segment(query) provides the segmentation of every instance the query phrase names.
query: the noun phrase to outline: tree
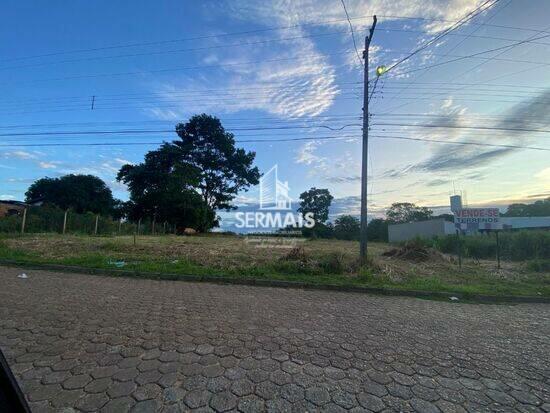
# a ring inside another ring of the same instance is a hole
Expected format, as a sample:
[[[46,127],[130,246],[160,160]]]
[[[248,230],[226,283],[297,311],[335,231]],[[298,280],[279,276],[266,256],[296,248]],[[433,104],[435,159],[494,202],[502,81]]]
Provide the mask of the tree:
[[[190,227],[201,231],[205,231],[217,225],[215,213],[204,201],[200,195],[195,189],[200,181],[200,170],[183,159],[180,147],[165,142],[159,149],[146,153],[144,163],[136,165],[122,165],[116,179],[125,183],[130,193],[130,200],[126,205],[127,214],[133,221],[148,217],[159,222],[167,221],[181,229]]]
[[[335,220],[334,227],[334,235],[337,239],[352,240],[358,240],[360,233],[360,223],[358,219],[350,215],[341,215]]]
[[[318,189],[314,187],[309,190],[304,192],[300,196],[300,206],[297,211],[304,215],[307,213],[313,213],[315,224],[323,224],[328,220],[329,210],[333,197],[327,189]]]
[[[432,218],[433,211],[425,207],[420,207],[412,203],[393,203],[387,211],[386,214],[387,219],[392,223],[404,223],[418,221],[428,220]]]
[[[376,241],[380,241],[387,242],[388,240],[388,227],[389,221],[381,218],[376,218],[371,220],[368,224],[367,229],[367,236],[368,240]]]
[[[92,175],[77,175],[71,174],[56,178],[43,178],[36,181],[29,187],[25,195],[27,202],[40,199],[46,204],[54,205],[65,210],[71,209],[78,213],[90,212],[102,214],[109,214],[113,213],[115,202],[110,189],[100,178]]]
[[[509,205],[506,212],[502,215],[509,217],[529,217],[546,216],[550,216],[550,197],[543,200],[539,200],[531,204],[517,203]]]
[[[180,150],[181,160],[195,167],[199,171],[198,188],[206,204],[214,210],[228,210],[236,208],[230,204],[239,191],[246,190],[249,186],[258,184],[260,175],[258,168],[253,166],[255,152],[247,152],[243,149],[235,147],[235,140],[233,134],[225,131],[219,119],[205,114],[193,116],[186,124],[179,123],[176,127],[176,131],[181,140],[173,142]]]

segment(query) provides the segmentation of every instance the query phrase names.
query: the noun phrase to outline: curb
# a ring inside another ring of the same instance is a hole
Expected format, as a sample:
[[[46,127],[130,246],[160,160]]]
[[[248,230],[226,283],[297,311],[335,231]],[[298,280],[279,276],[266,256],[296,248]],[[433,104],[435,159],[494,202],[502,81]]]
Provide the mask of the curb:
[[[448,292],[412,290],[404,290],[388,288],[329,284],[318,284],[302,282],[249,278],[236,278],[219,276],[148,272],[143,272],[112,269],[94,268],[53,264],[35,264],[9,260],[0,260],[0,265],[11,267],[24,267],[33,269],[108,276],[117,276],[158,280],[197,282],[205,282],[210,283],[285,288],[363,293],[387,296],[399,296],[432,299],[443,299],[448,302],[450,296],[454,296],[467,302],[515,304],[526,303],[550,303],[550,297],[524,296],[503,296]]]

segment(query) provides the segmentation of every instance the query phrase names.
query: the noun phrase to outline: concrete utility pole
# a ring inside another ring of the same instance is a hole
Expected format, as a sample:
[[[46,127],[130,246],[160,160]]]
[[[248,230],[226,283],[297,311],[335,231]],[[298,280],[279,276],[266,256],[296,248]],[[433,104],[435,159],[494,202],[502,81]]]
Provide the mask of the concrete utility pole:
[[[367,257],[367,214],[368,210],[367,205],[367,198],[368,192],[367,188],[368,176],[368,139],[369,117],[368,103],[369,95],[368,91],[369,81],[369,49],[376,25],[377,21],[377,17],[373,15],[373,23],[368,34],[365,38],[365,50],[363,51],[364,67],[364,86],[363,109],[363,129],[362,152],[362,168],[361,191],[361,212],[360,245],[360,260],[364,263]]]

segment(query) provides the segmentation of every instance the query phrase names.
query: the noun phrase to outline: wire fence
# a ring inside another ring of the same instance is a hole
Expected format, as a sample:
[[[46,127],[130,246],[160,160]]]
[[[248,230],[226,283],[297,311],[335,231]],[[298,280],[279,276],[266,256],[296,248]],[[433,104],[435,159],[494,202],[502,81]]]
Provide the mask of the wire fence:
[[[175,227],[167,222],[157,222],[151,218],[142,219],[137,222],[131,222],[124,220],[116,220],[111,217],[90,212],[84,213],[77,213],[71,210],[65,211],[58,208],[44,206],[36,207],[31,206],[20,210],[16,214],[0,217],[0,233],[46,233],[104,235],[161,235],[175,232]]]

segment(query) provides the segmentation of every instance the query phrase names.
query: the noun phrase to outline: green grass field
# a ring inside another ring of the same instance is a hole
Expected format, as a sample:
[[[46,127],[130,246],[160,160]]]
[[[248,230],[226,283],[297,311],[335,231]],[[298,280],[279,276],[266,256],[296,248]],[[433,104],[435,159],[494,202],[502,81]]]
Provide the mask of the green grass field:
[[[56,264],[105,269],[122,269],[144,273],[164,273],[174,275],[201,275],[308,282],[318,284],[330,284],[472,294],[550,296],[550,274],[546,272],[536,272],[525,262],[503,262],[501,270],[496,270],[496,262],[487,260],[465,260],[461,269],[453,257],[432,251],[424,261],[414,261],[381,255],[392,247],[386,244],[369,243],[369,265],[361,266],[358,259],[358,243],[353,241],[325,240],[297,240],[295,246],[284,244],[292,241],[278,238],[266,238],[263,244],[256,238],[211,234],[196,236],[138,236],[135,245],[133,236],[101,237],[49,234],[30,234],[24,236],[6,235],[0,236],[0,260],[10,260],[30,264]]]

